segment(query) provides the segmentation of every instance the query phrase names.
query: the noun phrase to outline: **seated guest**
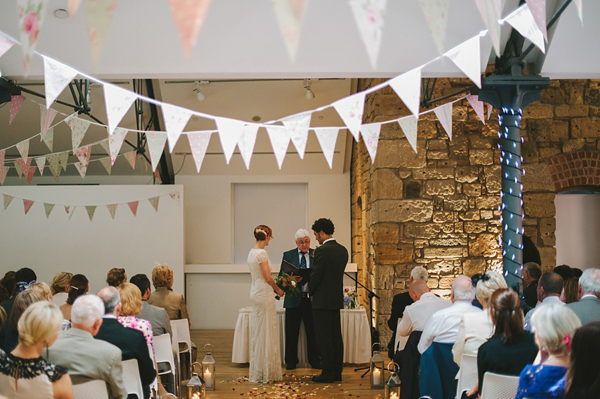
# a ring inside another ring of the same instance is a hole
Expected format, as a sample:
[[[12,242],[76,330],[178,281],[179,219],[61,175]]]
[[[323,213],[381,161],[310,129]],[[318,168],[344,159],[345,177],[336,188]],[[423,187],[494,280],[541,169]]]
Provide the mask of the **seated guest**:
[[[592,268],[590,269],[586,269],[578,281],[578,293],[579,301],[571,303],[567,305],[578,317],[583,325],[593,321],[600,321],[600,302],[598,298],[600,297],[600,269]]]
[[[142,294],[142,306],[141,313],[138,314],[138,318],[147,320],[151,323],[153,335],[161,335],[167,333],[169,333],[172,338],[172,332],[169,317],[165,309],[156,306],[150,305],[147,301],[151,294],[150,282],[148,278],[145,274],[138,274],[130,278],[131,283],[136,285]]]
[[[56,306],[46,301],[40,301],[27,308],[19,320],[18,325],[19,342],[15,349],[9,354],[0,351],[0,394],[12,399],[49,398],[62,398],[69,399],[73,398],[72,384],[66,368],[49,362],[41,357],[43,348],[52,345],[57,339],[62,320],[61,314]]]
[[[566,281],[571,278],[574,277],[574,273],[571,267],[567,265],[558,265],[560,266],[556,266],[553,270],[553,272],[559,274],[562,278],[564,283],[565,280]]]
[[[71,312],[72,328],[62,334],[53,345],[43,351],[44,357],[51,362],[69,369],[69,374],[74,384],[80,384],[96,380],[101,380],[105,382],[110,399],[127,399],[127,394],[122,376],[122,370],[121,351],[115,346],[101,340],[94,339],[103,321],[104,306],[100,298],[94,295],[80,296],[74,303]]]
[[[52,302],[52,293],[50,287],[47,283],[43,282],[36,282],[28,287],[27,289],[28,291],[32,291],[37,293],[45,300]]]
[[[172,291],[173,279],[173,271],[169,266],[163,265],[158,265],[152,271],[152,281],[156,290],[152,293],[148,299],[148,303],[152,305],[164,308],[169,316],[170,320],[183,319],[189,319],[189,317],[183,295]]]
[[[134,329],[142,332],[145,338],[147,345],[151,347],[154,354],[152,326],[148,320],[136,318],[136,314],[140,313],[142,305],[141,295],[139,289],[133,283],[123,283],[117,287],[117,289],[120,295],[121,303],[121,307],[118,318],[119,323],[125,327]]]
[[[541,276],[541,270],[538,264],[534,262],[529,262],[524,264],[523,269],[523,291],[524,301],[528,308],[527,311],[536,306],[538,301],[537,292],[538,282]]]
[[[563,287],[563,279],[559,274],[553,272],[545,273],[540,278],[537,290],[537,296],[540,303],[526,315],[525,322],[525,330],[531,330],[530,320],[533,314],[542,306],[553,303],[556,304],[564,304],[560,299]]]
[[[0,304],[15,295],[16,290],[15,277],[16,273],[13,271],[8,271],[0,281]]]
[[[453,302],[441,298],[430,292],[426,282],[421,279],[417,279],[412,282],[409,288],[409,294],[413,303],[405,308],[402,320],[398,325],[397,334],[401,336],[408,336],[414,331],[423,331],[426,324],[433,314],[442,309],[450,307]]]
[[[43,301],[45,299],[37,292],[25,290],[25,291],[19,293],[15,298],[9,320],[4,346],[5,352],[10,352],[18,345],[18,323],[20,318],[29,306],[39,301]]]
[[[574,334],[571,345],[570,360],[567,375],[567,380],[568,392],[565,399],[595,399],[600,398],[600,375],[597,368],[590,366],[596,364],[600,356],[600,322],[596,321],[587,324],[578,329]]]
[[[150,390],[149,385],[153,382],[156,377],[153,360],[150,358],[149,351],[144,334],[140,331],[122,326],[117,319],[122,307],[119,293],[115,287],[108,286],[102,289],[98,292],[98,296],[103,300],[105,312],[103,318],[103,322],[95,336],[96,340],[102,340],[110,343],[121,349],[122,355],[122,360],[136,359],[138,363],[139,372],[144,392],[145,399],[150,398]]]
[[[66,303],[60,306],[61,311],[65,320],[71,320],[71,310],[75,300],[82,295],[87,294],[89,288],[88,280],[84,275],[80,274],[75,274],[71,279],[69,283],[69,291]]]
[[[579,277],[572,277],[564,282],[563,292],[560,298],[565,304],[569,304],[578,301],[579,299],[578,287]]]
[[[28,286],[36,281],[37,277],[34,271],[28,268],[20,268],[15,274],[15,287],[13,293],[11,297],[0,304],[0,305],[4,310],[6,314],[7,320],[9,320],[15,298],[17,294],[25,290]],[[3,345],[6,339],[6,335],[8,326],[8,323],[4,323],[6,324],[0,329],[0,347],[6,349]]]
[[[52,291],[53,299],[53,303],[60,306],[66,303],[68,295],[69,287],[69,282],[73,275],[72,273],[64,272],[58,272],[54,277],[50,285]]]
[[[538,354],[533,364],[525,367],[521,372],[517,392],[515,399],[541,399],[552,398],[561,399],[565,397],[566,389],[566,375],[568,363],[568,352],[566,342],[570,343],[571,337],[581,324],[575,313],[565,306],[557,304],[548,304],[537,309],[530,320],[535,337],[535,341],[539,348]]]
[[[113,268],[108,272],[106,281],[108,286],[118,287],[121,283],[127,282],[127,278],[126,274],[125,269],[121,268]]]
[[[452,350],[454,360],[456,364],[460,366],[461,359],[463,354],[476,355],[479,347],[493,336],[494,326],[491,317],[489,306],[489,299],[494,292],[500,288],[508,288],[504,278],[500,273],[493,271],[486,271],[478,282],[476,288],[476,297],[483,308],[482,312],[467,313],[463,315],[459,327],[456,340]]]

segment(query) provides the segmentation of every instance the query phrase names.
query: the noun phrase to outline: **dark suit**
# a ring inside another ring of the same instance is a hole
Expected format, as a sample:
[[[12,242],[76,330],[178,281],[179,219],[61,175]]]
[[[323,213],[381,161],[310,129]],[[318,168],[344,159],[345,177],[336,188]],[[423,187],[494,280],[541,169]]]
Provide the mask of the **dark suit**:
[[[537,304],[538,300],[537,296],[537,292],[538,280],[535,280],[526,287],[523,290],[523,294],[525,303],[527,304],[529,308],[534,308]]]
[[[394,296],[392,304],[392,309],[390,318],[388,321],[388,326],[393,332],[390,342],[388,345],[388,356],[392,358],[396,349],[394,347],[396,336],[396,331],[399,319],[403,317],[403,313],[405,308],[410,305],[414,302],[408,292],[401,293]]]
[[[577,315],[580,320],[582,325],[595,321],[600,321],[600,302],[597,297],[587,296],[582,298],[577,302],[570,303],[566,305],[569,308]]]
[[[309,292],[312,298],[313,315],[318,346],[322,362],[322,377],[334,379],[341,379],[343,364],[343,345],[340,318],[340,311],[343,307],[343,279],[344,271],[348,261],[348,251],[342,245],[331,239],[315,250],[314,260],[311,269],[311,275],[309,283]]]
[[[286,309],[285,326],[286,343],[285,346],[285,362],[287,366],[295,366],[298,362],[298,340],[301,322],[304,321],[307,344],[308,361],[313,366],[318,366],[320,362],[314,328],[311,302],[310,298],[302,293],[295,295],[285,295],[284,300],[284,308]],[[298,247],[292,250],[284,252],[280,271],[280,275],[283,271],[283,261],[287,261],[300,269],[300,253]],[[310,268],[314,259],[314,249],[309,249],[307,266]],[[302,280],[299,285],[300,292],[307,282]]]

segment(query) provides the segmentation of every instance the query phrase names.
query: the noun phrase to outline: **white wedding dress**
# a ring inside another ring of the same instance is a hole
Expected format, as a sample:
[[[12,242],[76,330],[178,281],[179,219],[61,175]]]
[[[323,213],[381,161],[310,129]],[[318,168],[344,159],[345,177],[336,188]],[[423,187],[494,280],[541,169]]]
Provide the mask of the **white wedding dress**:
[[[251,249],[247,259],[252,279],[252,285],[250,294],[253,310],[251,315],[249,378],[250,382],[266,382],[282,380],[282,374],[279,337],[275,296],[273,289],[264,279],[259,262],[269,262],[268,253],[263,249]]]

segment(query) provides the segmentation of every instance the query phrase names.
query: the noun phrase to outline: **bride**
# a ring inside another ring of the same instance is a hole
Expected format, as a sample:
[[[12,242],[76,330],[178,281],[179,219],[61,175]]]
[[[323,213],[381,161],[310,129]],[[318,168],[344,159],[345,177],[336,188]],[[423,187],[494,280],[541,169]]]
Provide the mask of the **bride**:
[[[271,275],[268,254],[264,249],[272,237],[272,230],[268,226],[260,225],[254,229],[254,235],[256,239],[256,245],[250,251],[248,258],[248,263],[252,279],[252,284],[250,296],[253,307],[251,327],[249,381],[254,382],[262,382],[277,381],[282,379],[279,337],[276,306],[275,301],[275,293],[281,297],[285,293],[277,286]]]

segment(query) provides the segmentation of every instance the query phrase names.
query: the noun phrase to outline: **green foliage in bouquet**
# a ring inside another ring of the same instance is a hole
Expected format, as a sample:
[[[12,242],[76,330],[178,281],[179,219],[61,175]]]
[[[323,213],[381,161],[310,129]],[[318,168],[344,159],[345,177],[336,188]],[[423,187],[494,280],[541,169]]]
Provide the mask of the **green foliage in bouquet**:
[[[275,280],[277,286],[281,288],[287,295],[297,296],[300,292],[298,285],[298,283],[302,280],[301,276],[290,275],[284,272],[282,272]]]

